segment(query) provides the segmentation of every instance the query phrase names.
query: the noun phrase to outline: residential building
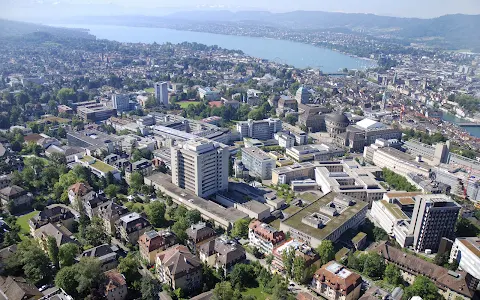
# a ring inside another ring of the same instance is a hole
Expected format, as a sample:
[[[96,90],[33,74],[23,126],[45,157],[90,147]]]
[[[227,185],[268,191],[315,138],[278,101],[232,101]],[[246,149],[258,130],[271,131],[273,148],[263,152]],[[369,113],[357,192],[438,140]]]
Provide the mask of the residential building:
[[[127,94],[113,94],[112,97],[112,105],[115,110],[116,108],[117,113],[121,113],[130,111],[129,95]]]
[[[127,183],[130,183],[131,175],[136,172],[137,172],[141,174],[145,177],[150,176],[153,172],[153,166],[151,160],[142,159],[141,160],[131,163],[130,167],[126,170],[125,171],[125,179]]]
[[[0,190],[0,197],[1,203],[4,208],[8,210],[12,213],[24,210],[29,208],[31,204],[32,200],[32,195],[22,188],[16,185],[12,185],[4,188]]]
[[[399,243],[402,247],[407,247],[413,245],[414,237],[409,231],[411,219],[411,217],[415,203],[414,197],[423,194],[419,192],[388,192],[384,195],[383,200],[373,201],[370,214],[377,226],[381,227],[384,230]]]
[[[117,238],[121,239],[125,244],[129,243],[133,245],[137,244],[139,237],[147,231],[148,231],[152,228],[150,222],[144,217],[137,213],[133,212],[122,216],[116,222],[116,234]]]
[[[182,245],[178,245],[169,248],[157,255],[156,262],[156,269],[161,282],[168,285],[174,290],[179,288],[188,293],[202,286],[202,265],[200,260],[196,256],[189,252],[188,248]]]
[[[79,260],[84,257],[89,257],[97,259],[101,264],[101,270],[104,272],[116,268],[118,264],[118,256],[117,252],[118,250],[117,246],[111,246],[107,244],[105,244],[92,248],[85,251],[79,256],[77,260]]]
[[[383,242],[371,250],[382,256],[386,262],[396,265],[400,270],[402,277],[408,284],[412,284],[417,276],[422,275],[430,279],[437,287],[441,295],[445,299],[456,299],[457,296],[461,299],[472,299],[475,293],[477,281],[470,275],[463,271],[458,271],[454,272],[442,267],[438,266],[423,259],[407,253],[397,248],[392,246],[387,242]]]
[[[44,295],[32,284],[27,282],[24,278],[20,277],[16,277],[10,276],[6,277],[0,276],[0,295],[3,299],[10,300],[22,300],[39,299]]]
[[[76,205],[77,201],[83,203],[94,198],[96,194],[93,189],[88,184],[81,182],[79,182],[69,187],[68,192],[68,197],[71,205]]]
[[[112,174],[115,180],[120,180],[121,178],[121,174],[118,169],[103,162],[102,161],[90,156],[86,155],[81,158],[76,157],[78,158],[75,160],[83,166],[89,168],[92,172],[92,173],[98,177],[101,177],[106,178],[108,173]]]
[[[414,197],[415,204],[411,220],[410,229],[410,233],[414,235],[414,242],[413,246],[416,251],[424,251],[429,249],[433,252],[437,252],[442,236],[451,239],[454,237],[455,226],[461,206],[452,200],[449,196],[443,195],[419,195]]]
[[[326,161],[331,159],[335,157],[342,157],[346,152],[342,149],[333,145],[329,144],[321,143],[323,144],[295,146],[286,149],[286,156],[290,157],[294,160],[298,162],[313,161]]]
[[[259,120],[255,121],[250,119],[247,121],[238,122],[236,127],[237,131],[242,139],[245,138],[251,138],[261,140],[268,140],[274,138],[274,134],[282,130],[282,122],[280,119],[270,118],[269,119]]]
[[[186,229],[187,239],[187,245],[193,253],[196,253],[199,246],[209,241],[214,239],[217,235],[216,231],[212,228],[207,226],[206,222],[198,222],[200,223],[193,224],[188,228]]]
[[[146,232],[139,238],[138,242],[139,246],[140,257],[150,264],[154,264],[157,254],[172,246],[176,244],[176,236],[172,232],[167,230],[157,231],[152,230]]]
[[[0,190],[9,186],[10,186],[11,180],[11,175],[0,175]]]
[[[338,170],[335,164],[328,163],[324,165],[320,164],[315,170],[315,178],[316,182],[320,187],[322,192],[326,194],[332,191],[336,193],[347,195],[359,200],[368,202],[370,206],[373,201],[382,199],[386,191],[377,181],[375,176],[372,172],[377,173],[381,173],[381,169],[375,168],[364,168],[354,161],[342,161],[342,171]]]
[[[156,102],[160,105],[167,106],[169,105],[168,92],[168,83],[166,82],[163,82],[159,83],[155,83],[154,88]]]
[[[47,241],[49,237],[53,237],[56,241],[57,247],[59,247],[67,243],[80,244],[75,239],[72,233],[67,229],[60,224],[47,223],[47,224],[35,230],[33,236],[40,244],[43,249],[47,252]]]
[[[46,294],[38,300],[74,300],[73,297],[68,294],[62,289],[61,288],[59,289],[53,289],[53,291]]]
[[[290,148],[294,146],[295,144],[295,139],[294,137],[283,132],[278,132],[274,134],[275,141],[276,140],[277,140],[280,147],[286,148]]]
[[[272,254],[274,248],[278,245],[285,240],[285,235],[283,231],[280,231],[267,224],[263,223],[258,220],[253,220],[249,225],[249,231],[248,236],[250,245],[253,247],[257,247],[261,253],[268,254]]]
[[[231,270],[235,264],[242,262],[246,259],[246,254],[245,250],[241,245],[225,236],[222,236],[207,242],[198,247],[198,252],[200,260],[210,266],[218,270],[224,270],[225,274]]]
[[[329,300],[356,300],[360,298],[360,294],[362,283],[362,277],[356,273],[349,270],[342,265],[334,261],[330,261],[315,272],[312,281],[313,290],[322,296]]]
[[[0,249],[0,272],[3,274],[9,258],[13,256],[16,253],[17,249],[17,244],[13,244],[13,245]]]
[[[296,257],[300,257],[304,260],[305,264],[305,268],[311,266],[314,262],[318,260],[319,256],[315,253],[311,247],[307,245],[303,242],[295,239],[290,239],[287,241],[283,241],[281,244],[274,248],[272,253],[273,255],[272,267],[276,270],[283,273],[285,268],[283,260],[283,255],[285,251],[294,251]]]
[[[110,300],[126,300],[128,293],[128,289],[126,281],[124,276],[116,270],[110,270],[104,273],[106,280],[104,292],[105,299]]]
[[[477,286],[477,290],[480,282],[480,237],[457,237],[451,249],[449,261],[451,263],[455,261],[457,262],[460,269],[466,272],[472,276],[478,281]]]
[[[272,175],[272,170],[275,166],[275,162],[267,153],[260,149],[256,147],[251,147],[249,148],[242,148],[242,163],[249,171],[250,176],[263,179],[261,180],[271,179]]]
[[[228,174],[229,154],[228,149],[225,145],[199,138],[197,138],[171,148],[171,156],[172,182],[179,187],[190,191],[201,197],[207,197],[219,191],[228,189]]]
[[[115,224],[122,216],[128,213],[128,209],[127,208],[116,203],[110,200],[110,201],[103,202],[98,205],[95,211],[96,216],[100,217],[103,221],[106,232],[110,235],[115,234],[116,231]]]
[[[312,202],[295,213],[282,220],[280,224],[280,230],[286,232],[290,232],[290,237],[303,241],[308,245],[315,248],[319,246],[323,240],[327,239],[335,242],[343,233],[352,228],[355,229],[365,221],[366,215],[368,208],[368,203],[361,201],[356,202],[354,198],[346,195],[338,194],[332,192],[323,196]]]
[[[422,161],[420,157],[415,158],[397,149],[390,147],[380,147],[375,144],[365,147],[363,156],[366,161],[372,163],[381,168],[387,168],[402,176],[407,177],[409,173],[419,174],[428,178],[430,173],[430,166]]]
[[[37,215],[31,218],[29,221],[30,232],[33,237],[35,230],[49,223],[58,223],[60,224],[69,230],[73,230],[73,225],[75,221],[75,216],[70,209],[66,206],[59,204],[55,204],[48,206]]]

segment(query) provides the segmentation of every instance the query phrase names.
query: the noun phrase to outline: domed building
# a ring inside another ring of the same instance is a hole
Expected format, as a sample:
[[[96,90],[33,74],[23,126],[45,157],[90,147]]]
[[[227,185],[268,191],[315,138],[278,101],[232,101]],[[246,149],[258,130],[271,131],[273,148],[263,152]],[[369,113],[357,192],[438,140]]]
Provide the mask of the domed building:
[[[333,113],[331,114],[327,114],[325,117],[325,122],[327,131],[330,135],[331,136],[335,136],[342,133],[346,132],[346,129],[350,123],[350,122],[346,115],[342,113]]]

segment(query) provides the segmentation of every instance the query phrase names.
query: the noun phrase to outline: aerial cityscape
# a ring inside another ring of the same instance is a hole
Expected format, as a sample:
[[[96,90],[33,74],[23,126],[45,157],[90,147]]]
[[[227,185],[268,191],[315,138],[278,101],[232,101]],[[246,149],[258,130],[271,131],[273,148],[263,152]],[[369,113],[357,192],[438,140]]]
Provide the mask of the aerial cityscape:
[[[6,1],[0,20],[0,300],[74,300],[78,299],[209,300],[438,300],[480,299],[480,30],[480,14],[472,1],[459,1],[457,8],[439,3],[431,12],[421,4],[414,13],[407,2],[377,9],[371,0],[361,9],[347,0],[320,11],[322,4],[284,3],[226,1],[224,5],[183,0],[164,8],[148,0],[131,3],[123,1]],[[336,11],[343,4],[352,6],[345,12]]]

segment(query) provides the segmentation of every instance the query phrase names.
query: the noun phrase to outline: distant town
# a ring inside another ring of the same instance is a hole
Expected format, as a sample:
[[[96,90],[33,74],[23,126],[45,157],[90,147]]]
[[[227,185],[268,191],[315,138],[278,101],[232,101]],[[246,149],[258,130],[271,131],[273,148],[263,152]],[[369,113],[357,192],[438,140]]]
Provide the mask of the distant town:
[[[480,138],[466,131],[467,126],[480,127],[480,54],[418,49],[389,52],[388,45],[366,56],[377,61],[375,68],[363,70],[344,69],[335,74],[324,74],[320,69],[303,69],[249,56],[240,51],[194,43],[166,44],[123,43],[99,39],[78,30],[40,28],[24,23],[19,35],[0,38],[0,201],[0,298],[9,300],[38,299],[64,300],[79,299],[159,299],[358,300],[480,299]],[[339,33],[328,38],[342,46],[367,43]]]

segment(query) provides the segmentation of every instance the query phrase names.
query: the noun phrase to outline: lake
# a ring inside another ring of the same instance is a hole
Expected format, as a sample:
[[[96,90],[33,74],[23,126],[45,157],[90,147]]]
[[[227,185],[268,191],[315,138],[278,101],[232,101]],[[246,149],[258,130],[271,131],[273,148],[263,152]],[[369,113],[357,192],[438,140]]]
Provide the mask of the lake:
[[[230,49],[241,50],[247,55],[290,65],[300,68],[305,68],[309,67],[318,68],[327,73],[332,73],[344,68],[351,69],[364,69],[376,66],[374,61],[354,57],[335,51],[306,44],[284,40],[278,40],[274,39],[216,34],[200,32],[184,31],[162,28],[131,27],[125,26],[96,25],[74,24],[57,24],[51,26],[57,26],[73,28],[82,28],[89,29],[90,33],[101,39],[115,40],[121,42],[162,43],[171,42],[169,43],[194,42],[209,45],[217,45],[223,48]]]

